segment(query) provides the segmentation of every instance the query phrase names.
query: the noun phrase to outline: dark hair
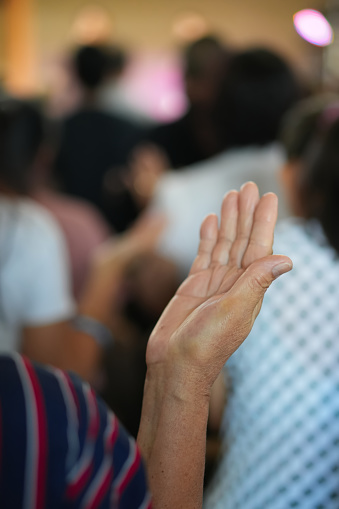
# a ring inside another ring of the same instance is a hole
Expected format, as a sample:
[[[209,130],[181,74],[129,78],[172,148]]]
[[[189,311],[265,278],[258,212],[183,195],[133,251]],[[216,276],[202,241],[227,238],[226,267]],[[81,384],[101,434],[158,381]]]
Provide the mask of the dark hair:
[[[235,55],[228,65],[220,89],[220,93],[217,103],[216,117],[220,132],[221,144],[226,148],[254,145],[264,145],[275,140],[278,134],[280,123],[284,114],[300,96],[300,90],[295,77],[288,65],[280,56],[266,49],[251,49]]]
[[[127,63],[128,59],[126,54],[124,50],[118,46],[114,45],[110,45],[106,50],[107,58],[107,73],[115,76],[121,73],[124,69]]]
[[[299,160],[302,164],[302,172],[298,184],[299,198],[306,217],[319,219],[330,244],[339,252],[339,231],[338,227],[339,207],[339,102],[325,97],[320,97],[302,103],[290,112],[284,120],[281,139],[286,149],[288,160]]]
[[[214,58],[228,60],[229,53],[216,36],[208,35],[196,40],[184,48],[183,52],[184,66],[184,70],[186,78],[199,78],[204,76],[208,71],[209,62]]]
[[[88,46],[81,46],[76,52],[73,58],[73,63],[76,74],[81,84],[86,88],[93,91],[101,85],[109,70],[110,65],[110,61],[108,53],[105,49],[99,46]]]
[[[334,95],[325,95],[314,96],[304,100],[300,101],[289,110],[283,118],[279,135],[279,141],[283,144],[288,160],[299,159],[304,157],[312,141],[323,137],[332,123],[332,113],[338,104],[338,98]]]
[[[34,105],[12,100],[5,100],[0,103],[0,177],[1,181],[13,190],[17,192],[26,194],[29,190],[29,184],[30,178],[29,171],[36,157],[39,148],[42,142],[44,129],[42,116]]]

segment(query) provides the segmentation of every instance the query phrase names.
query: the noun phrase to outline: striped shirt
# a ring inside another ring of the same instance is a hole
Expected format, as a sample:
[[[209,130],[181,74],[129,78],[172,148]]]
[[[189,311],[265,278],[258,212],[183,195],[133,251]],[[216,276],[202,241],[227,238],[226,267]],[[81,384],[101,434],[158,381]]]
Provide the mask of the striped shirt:
[[[18,354],[0,356],[0,507],[19,509],[101,508],[128,509],[151,509],[151,501],[147,486],[145,470],[137,447],[133,439],[129,437],[116,418],[96,395],[88,384],[83,383],[74,376],[59,370],[37,366]]]

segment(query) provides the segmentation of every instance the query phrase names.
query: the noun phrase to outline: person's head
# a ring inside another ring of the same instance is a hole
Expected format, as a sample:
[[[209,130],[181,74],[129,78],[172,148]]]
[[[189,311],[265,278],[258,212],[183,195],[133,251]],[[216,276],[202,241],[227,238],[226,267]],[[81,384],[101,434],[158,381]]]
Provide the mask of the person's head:
[[[31,170],[42,142],[44,128],[43,123],[43,119],[37,108],[30,104],[9,99],[0,102],[0,182],[2,186],[12,192],[17,193],[24,194],[28,193],[30,186],[30,170]]]
[[[120,46],[112,45],[106,48],[107,60],[107,73],[108,79],[116,80],[123,72],[128,62],[128,58],[124,50]]]
[[[295,214],[307,218],[315,218],[319,220],[331,245],[339,252],[339,232],[338,228],[339,202],[339,97],[319,97],[304,101],[299,104],[287,114],[283,122],[280,138],[285,148],[287,156],[287,163],[283,168],[281,173],[282,181],[293,210]]]
[[[217,93],[218,86],[226,64],[229,58],[229,54],[221,42],[214,36],[206,36],[195,41],[186,47],[183,52],[185,84],[187,96],[192,107],[211,108],[215,101]]]
[[[230,61],[220,88],[220,93],[217,103],[216,116],[219,129],[222,148],[240,147],[254,145],[265,145],[275,140],[278,134],[281,120],[284,114],[300,96],[300,91],[295,76],[287,64],[280,56],[269,50],[255,48],[238,53]]]
[[[108,74],[112,71],[111,67],[112,61],[108,51],[104,48],[100,46],[91,46],[89,45],[78,48],[73,57],[73,65],[76,76],[79,82],[84,89],[89,92],[95,92],[104,82]]]

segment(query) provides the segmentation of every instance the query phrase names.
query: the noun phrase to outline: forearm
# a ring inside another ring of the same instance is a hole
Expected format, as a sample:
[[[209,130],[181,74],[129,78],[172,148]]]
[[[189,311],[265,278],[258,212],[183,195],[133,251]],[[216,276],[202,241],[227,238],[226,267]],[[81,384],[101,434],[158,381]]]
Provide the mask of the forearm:
[[[102,323],[108,328],[112,328],[112,324],[116,311],[116,303],[118,288],[117,277],[107,281],[107,276],[104,274],[92,274],[88,280],[84,291],[81,297],[78,307],[78,314],[92,317]]]
[[[82,331],[75,330],[70,323],[68,332],[67,345],[64,341],[65,346],[62,358],[62,369],[69,371],[73,371],[79,375],[83,379],[91,383],[94,383],[97,377],[99,367],[103,350],[101,346],[94,340],[92,336]]]
[[[91,382],[95,381],[103,349],[103,343],[97,337],[93,328],[84,326],[70,319],[66,321],[52,324],[42,327],[27,327],[23,332],[24,341],[22,351],[31,358],[39,362],[50,364],[68,371],[74,371],[84,379]],[[109,331],[114,337],[114,326],[116,318],[116,302],[120,278],[119,274],[120,264],[113,265],[110,269],[109,274],[99,265],[94,264],[93,269],[89,277],[78,306],[76,314],[86,317],[94,323],[99,322],[98,327],[104,326],[108,333],[104,335],[109,338]]]
[[[145,397],[148,401],[143,411],[138,442],[146,461],[150,486],[153,497],[155,509],[177,508],[188,509],[197,509],[202,506],[203,482],[205,459],[206,436],[209,402],[209,393],[201,388],[200,381],[184,372],[158,373],[153,377],[149,379],[145,389]],[[156,397],[152,405],[152,396]]]
[[[156,436],[164,394],[165,386],[165,372],[162,364],[159,364],[147,369],[143,399],[142,411],[137,441],[143,457],[147,463],[152,452],[154,443]]]
[[[45,364],[49,364],[62,369],[75,372],[84,379],[90,381],[94,379],[99,362],[102,350],[100,346],[88,335],[73,328],[70,322],[65,321],[44,326],[32,327],[25,327],[22,332],[22,338],[21,353],[33,360]]]

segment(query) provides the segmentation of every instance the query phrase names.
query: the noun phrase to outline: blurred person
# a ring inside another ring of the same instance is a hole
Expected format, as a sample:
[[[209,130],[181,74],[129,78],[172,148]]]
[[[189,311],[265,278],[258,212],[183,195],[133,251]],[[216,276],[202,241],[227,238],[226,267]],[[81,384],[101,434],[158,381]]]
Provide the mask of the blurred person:
[[[128,85],[129,81],[128,77],[131,67],[133,70],[133,61],[131,63],[129,54],[122,48],[117,45],[111,45],[107,48],[109,53],[109,58],[108,75],[100,90],[98,97],[98,102],[105,111],[109,111],[135,124],[144,130],[154,125],[154,121],[149,114],[140,110],[134,103]]]
[[[265,292],[274,280],[292,268],[291,260],[284,256],[271,256],[273,232],[277,214],[277,198],[271,193],[259,199],[258,187],[249,182],[239,193],[234,191],[228,194],[223,201],[220,228],[215,214],[211,214],[202,222],[199,249],[189,276],[180,287],[162,315],[148,342],[146,359],[147,371],[142,414],[137,446],[89,388],[60,370],[44,369],[17,355],[0,357],[1,439],[1,464],[7,468],[0,468],[0,499],[6,507],[80,507],[150,508],[152,503],[147,489],[144,468],[141,462],[140,451],[145,461],[154,507],[192,509],[201,508],[206,429],[211,388],[224,363],[247,336],[260,309]],[[231,243],[223,242],[226,235]]]
[[[79,107],[82,97],[81,91],[75,79],[71,63],[65,54],[57,54],[47,58],[43,65],[43,79],[46,90],[46,94],[44,97],[44,105],[45,111],[49,118],[58,124],[62,118],[70,114]]]
[[[17,101],[17,108],[20,108],[20,134],[17,147],[18,151],[25,150],[30,151],[31,155],[29,164],[21,164],[17,170],[15,188],[21,188],[28,196],[48,210],[57,221],[65,237],[70,263],[72,283],[72,293],[79,300],[90,269],[91,261],[95,249],[107,239],[111,233],[109,226],[96,208],[86,201],[67,196],[53,189],[50,183],[50,171],[55,149],[52,136],[47,134],[49,130],[48,124],[41,114],[37,105]],[[15,104],[13,100],[13,108]]]
[[[55,164],[55,173],[64,191],[72,195],[88,200],[100,209],[115,230],[119,232],[125,230],[136,218],[138,214],[138,208],[125,186],[121,184],[123,174],[130,153],[141,137],[140,129],[128,121],[118,116],[103,110],[99,103],[99,97],[101,88],[112,71],[112,55],[105,48],[98,46],[83,46],[76,51],[73,58],[74,71],[83,90],[83,101],[78,110],[64,120],[61,130],[60,145]],[[106,181],[109,176],[110,185],[106,187]]]
[[[212,35],[198,39],[185,48],[183,52],[183,60],[185,83],[185,88],[189,105],[187,113],[181,118],[173,122],[155,127],[149,133],[147,138],[148,142],[162,149],[168,160],[168,168],[177,169],[194,164],[213,156],[219,151],[218,140],[213,114],[221,78],[230,56],[228,52],[218,38]]]
[[[284,202],[277,176],[279,170],[284,160],[284,151],[276,139],[279,126],[284,113],[299,98],[299,87],[295,77],[288,65],[281,57],[269,50],[253,48],[239,53],[230,60],[221,88],[217,106],[220,143],[222,140],[225,148],[221,154],[195,165],[186,168],[178,172],[170,172],[164,175],[156,187],[154,196],[150,204],[151,208],[166,214],[169,223],[159,241],[159,251],[175,261],[183,274],[187,274],[196,249],[196,235],[200,219],[211,210],[215,210],[225,191],[238,188],[249,179],[255,181],[262,193],[273,191],[279,195],[279,213],[281,218],[288,214],[288,208]]]
[[[178,169],[208,158],[220,151],[220,146],[217,133],[214,112],[219,85],[230,55],[220,41],[215,36],[205,36],[187,46],[183,51],[185,82],[186,93],[189,101],[189,111],[181,118],[173,122],[154,127],[146,134],[146,139],[132,152],[122,185],[122,193],[124,188],[130,193],[141,212],[148,205],[158,180],[169,168]],[[116,185],[116,177],[111,187]]]
[[[300,104],[288,114],[283,124],[282,139],[289,159],[281,172],[281,177],[295,216],[280,223],[275,232],[274,249],[293,255],[294,271],[267,293],[263,310],[246,343],[226,365],[231,384],[223,421],[223,454],[214,479],[207,493],[205,507],[209,509],[230,507],[283,509],[297,507],[302,509],[319,508],[333,509],[339,506],[339,397],[339,349],[338,342],[339,320],[337,311],[339,299],[339,240],[337,227],[339,182],[339,101],[318,96]]]
[[[116,287],[116,277],[114,259],[104,259],[96,257],[92,264],[78,307],[76,307],[71,296],[66,249],[62,235],[56,223],[46,211],[31,200],[28,193],[30,178],[27,168],[32,167],[40,141],[39,123],[33,129],[32,118],[27,113],[28,106],[12,101],[6,101],[0,104],[0,237],[2,247],[0,261],[0,325],[1,335],[0,348],[2,352],[20,351],[34,360],[72,369],[88,380],[94,378],[102,352],[103,346],[111,341],[111,308],[115,299]],[[158,235],[161,225],[156,219],[153,225],[147,223],[140,233],[131,234],[134,244],[141,252],[153,245],[152,234]]]
[[[86,282],[91,266],[91,260],[97,248],[105,242],[113,232],[104,218],[96,208],[86,201],[65,195],[45,186],[36,186],[30,195],[32,199],[41,205],[50,212],[60,227],[65,238],[69,257],[72,288],[72,293],[77,301],[80,298]]]

